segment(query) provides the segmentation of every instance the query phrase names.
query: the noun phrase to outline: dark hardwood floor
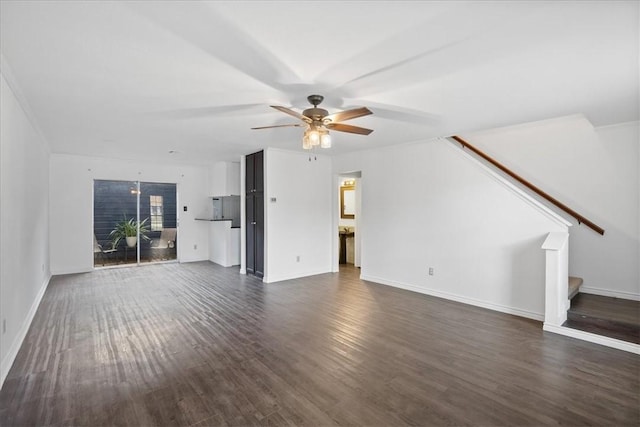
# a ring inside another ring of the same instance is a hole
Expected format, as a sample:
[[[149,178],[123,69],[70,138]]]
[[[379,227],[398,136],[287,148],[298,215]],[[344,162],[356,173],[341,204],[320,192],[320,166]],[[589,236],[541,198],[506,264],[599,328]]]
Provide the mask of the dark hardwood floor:
[[[505,425],[640,425],[640,356],[541,331],[539,322],[358,280],[358,269],[345,267],[339,274],[327,274],[267,285],[252,277],[240,276],[237,270],[205,262],[188,264],[160,264],[137,268],[107,269],[85,274],[53,277],[30,330],[0,393],[0,426],[78,425],[83,426],[118,425],[142,426],[163,425],[380,425]]]
[[[589,294],[579,293],[572,299],[567,320],[563,326],[585,331],[633,343],[640,344],[640,301],[635,301]]]

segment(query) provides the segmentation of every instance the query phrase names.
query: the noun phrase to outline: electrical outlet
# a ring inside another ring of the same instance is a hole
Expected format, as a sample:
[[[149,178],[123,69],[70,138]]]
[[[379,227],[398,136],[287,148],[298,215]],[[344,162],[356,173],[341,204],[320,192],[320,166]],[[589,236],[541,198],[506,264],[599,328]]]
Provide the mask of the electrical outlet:
[[[432,276],[434,275],[434,269],[435,268],[431,267],[429,269],[429,275]]]
[[[194,250],[197,250],[197,244],[194,244],[193,247]]]
[[[298,256],[300,255],[296,256],[296,262],[300,262],[300,256]]]

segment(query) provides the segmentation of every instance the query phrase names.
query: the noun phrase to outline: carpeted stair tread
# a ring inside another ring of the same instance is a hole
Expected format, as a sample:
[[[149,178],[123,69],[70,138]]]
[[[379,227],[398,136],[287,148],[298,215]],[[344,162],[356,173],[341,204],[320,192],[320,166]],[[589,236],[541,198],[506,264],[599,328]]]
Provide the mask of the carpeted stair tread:
[[[569,276],[568,298],[571,299],[576,295],[578,294],[580,286],[582,285],[583,281],[583,279],[578,277]]]

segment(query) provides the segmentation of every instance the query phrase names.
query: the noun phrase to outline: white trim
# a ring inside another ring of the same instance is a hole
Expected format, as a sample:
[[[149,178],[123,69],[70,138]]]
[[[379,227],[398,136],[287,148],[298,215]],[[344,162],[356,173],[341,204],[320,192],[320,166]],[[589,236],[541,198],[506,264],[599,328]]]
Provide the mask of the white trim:
[[[146,262],[139,264],[141,266],[157,264],[160,264],[170,262],[177,262],[181,264],[184,263],[202,262],[207,261],[211,261],[207,258],[195,257],[192,258],[180,259],[155,262]],[[132,265],[137,266],[137,263]]]
[[[544,250],[558,251],[564,248],[568,241],[569,236],[569,232],[550,232],[541,247]]]
[[[361,274],[360,279],[371,282],[403,289],[415,292],[445,299],[479,307],[491,310],[514,315],[540,321],[544,321],[544,314],[487,302],[450,293],[416,286],[409,284]]]
[[[561,325],[567,320],[567,313],[570,303],[568,296],[568,281],[569,275],[568,271],[569,257],[569,234],[566,232],[550,232],[544,242],[542,248],[545,252],[545,323],[552,323],[555,325]]]
[[[273,283],[283,281],[296,279],[311,276],[329,273],[333,273],[328,269],[324,269],[322,270],[285,275],[272,277],[274,276],[268,277],[266,274],[262,279],[264,283]]]
[[[74,267],[66,269],[61,270],[55,269],[51,270],[51,272],[52,276],[61,275],[74,274],[89,273],[95,270],[94,264],[89,267]]]
[[[636,354],[640,354],[640,345],[616,339],[595,334],[583,331],[562,326],[557,326],[544,323],[543,326],[543,330],[554,333],[589,342]]]
[[[594,128],[596,132],[601,129],[606,129],[618,127],[629,126],[640,126],[640,120],[633,120],[629,121],[618,123],[594,127]]]
[[[526,191],[512,183],[510,180],[500,174],[470,153],[462,148],[458,148],[454,147],[454,143],[458,147],[460,147],[460,144],[454,140],[446,138],[442,138],[447,141],[449,146],[461,155],[472,161],[482,168],[485,173],[496,181],[500,183],[521,199],[526,202],[552,220],[560,225],[567,227],[571,227],[573,224],[568,220],[558,214],[535,198],[529,195]]]
[[[597,288],[591,287],[583,286],[580,287],[580,292],[583,293],[603,296],[636,301],[640,301],[640,294],[628,292]]]
[[[54,269],[50,271],[53,276],[58,275],[75,274],[84,273],[88,273],[93,272],[95,268],[92,264],[90,267],[74,267],[67,269],[62,270]]]
[[[0,388],[1,388],[11,368],[27,334],[40,303],[49,284],[52,276],[50,274],[42,284],[29,311],[20,328],[5,357],[0,364]]]
[[[182,257],[181,259],[177,260],[179,263],[190,263],[195,262],[210,261],[207,257],[203,258],[201,254],[200,256],[190,257]],[[146,265],[151,264],[153,263],[142,263],[139,265]],[[133,264],[136,265],[138,264]]]

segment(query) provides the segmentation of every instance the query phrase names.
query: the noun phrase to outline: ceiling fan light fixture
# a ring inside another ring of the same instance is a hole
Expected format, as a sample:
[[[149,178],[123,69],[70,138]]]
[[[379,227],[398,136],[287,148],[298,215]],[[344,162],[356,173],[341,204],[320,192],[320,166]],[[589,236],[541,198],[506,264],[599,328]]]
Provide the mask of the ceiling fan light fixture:
[[[303,149],[308,150],[310,150],[312,147],[309,137],[308,133],[309,133],[308,129],[307,131],[305,131],[303,138]]]
[[[321,148],[331,148],[331,136],[328,131],[324,131],[326,132],[322,134],[320,138],[320,144]]]
[[[314,150],[318,145],[322,148],[331,148],[332,144],[332,139],[329,133],[329,128],[335,131],[363,135],[369,135],[373,130],[351,125],[340,123],[344,121],[373,114],[367,107],[360,107],[331,114],[326,110],[318,107],[322,102],[324,97],[320,95],[309,95],[307,98],[312,107],[303,110],[302,114],[287,107],[274,105],[270,106],[279,111],[294,117],[302,121],[302,124],[298,123],[257,127],[251,129],[262,129],[288,127],[304,127],[305,129],[303,136],[303,149],[308,150]]]
[[[319,131],[314,129],[309,131],[309,140],[312,146],[315,146],[320,144],[320,135]]]

